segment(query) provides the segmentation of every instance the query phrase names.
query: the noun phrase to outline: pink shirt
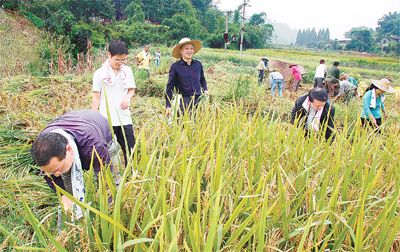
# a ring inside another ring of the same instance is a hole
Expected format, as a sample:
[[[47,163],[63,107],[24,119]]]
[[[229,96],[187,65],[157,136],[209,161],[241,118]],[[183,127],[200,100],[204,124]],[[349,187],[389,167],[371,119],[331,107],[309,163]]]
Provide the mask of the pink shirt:
[[[302,80],[302,78],[299,70],[297,66],[293,66],[289,69],[291,69],[291,72],[295,80]]]

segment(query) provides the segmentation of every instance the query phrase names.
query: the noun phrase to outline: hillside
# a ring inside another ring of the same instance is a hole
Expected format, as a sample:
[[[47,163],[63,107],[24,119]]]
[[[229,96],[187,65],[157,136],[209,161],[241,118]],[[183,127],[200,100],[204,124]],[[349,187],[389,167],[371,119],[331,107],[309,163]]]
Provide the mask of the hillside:
[[[40,60],[39,53],[39,46],[41,43],[40,30],[34,27],[33,24],[24,17],[2,9],[0,7],[0,38],[1,36],[0,45],[0,76],[8,75],[11,73],[22,73],[25,68],[29,67],[29,65],[39,61]]]

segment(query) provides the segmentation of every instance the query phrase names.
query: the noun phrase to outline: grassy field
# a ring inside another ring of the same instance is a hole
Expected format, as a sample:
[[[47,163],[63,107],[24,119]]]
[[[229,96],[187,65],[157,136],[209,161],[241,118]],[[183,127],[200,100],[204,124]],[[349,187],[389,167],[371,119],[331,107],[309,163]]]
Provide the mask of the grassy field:
[[[25,68],[29,68],[31,64],[36,64],[40,61],[39,54],[39,45],[42,41],[39,30],[34,27],[35,26],[21,16],[9,14],[0,7],[0,35],[1,39],[0,46],[0,77],[16,73],[18,74]]]
[[[290,111],[296,98],[309,90],[311,83],[307,81],[297,94],[291,96],[287,91],[283,98],[272,99],[266,84],[258,88],[256,68],[260,55],[279,60],[301,64],[312,73],[321,58],[325,58],[329,66],[335,59],[342,63],[342,70],[361,79],[361,86],[367,85],[371,80],[390,76],[395,83],[400,83],[399,60],[354,54],[281,50],[250,50],[241,55],[236,52],[205,49],[197,56],[204,64],[211,97],[200,106],[197,118],[184,118],[181,122],[168,125],[164,113],[163,93],[171,60],[165,54],[161,67],[153,71],[153,77],[149,80],[135,73],[139,94],[132,102],[132,113],[136,127],[137,142],[134,155],[126,169],[122,169],[123,183],[116,187],[105,167],[98,180],[98,190],[91,173],[86,173],[87,202],[80,205],[88,212],[82,220],[73,222],[69,215],[63,214],[64,225],[57,227],[58,198],[35,173],[38,168],[32,164],[29,154],[30,143],[47,122],[68,110],[90,107],[91,74],[43,77],[21,76],[0,79],[0,187],[0,250],[117,251],[400,251],[400,221],[399,210],[400,186],[399,99],[396,95],[388,95],[386,105],[389,117],[383,124],[383,134],[379,135],[361,129],[358,121],[361,99],[356,99],[348,105],[336,103],[336,138],[332,145],[320,139],[318,135],[305,139],[302,131],[289,123]],[[114,200],[111,204],[107,204],[110,194]]]

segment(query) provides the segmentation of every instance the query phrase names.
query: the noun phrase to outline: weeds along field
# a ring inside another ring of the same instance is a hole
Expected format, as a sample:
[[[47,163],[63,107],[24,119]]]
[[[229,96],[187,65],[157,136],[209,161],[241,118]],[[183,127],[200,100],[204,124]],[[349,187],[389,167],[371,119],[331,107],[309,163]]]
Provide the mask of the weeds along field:
[[[148,81],[140,73],[134,72],[139,93],[132,101],[132,112],[137,140],[133,156],[126,167],[119,167],[123,177],[121,185],[115,186],[108,168],[104,166],[97,180],[91,172],[85,172],[86,203],[78,203],[85,212],[83,219],[73,221],[70,215],[59,211],[59,196],[49,189],[42,178],[36,175],[38,168],[33,164],[29,153],[30,145],[38,132],[51,120],[66,111],[90,107],[91,95],[91,74],[39,77],[24,75],[0,79],[0,250],[59,251],[400,251],[400,185],[399,96],[387,95],[386,108],[389,118],[384,121],[382,134],[378,135],[360,128],[359,121],[361,99],[357,98],[348,105],[336,103],[335,129],[336,139],[331,143],[324,141],[317,134],[305,139],[303,131],[289,124],[290,112],[296,98],[309,90],[312,84],[309,77],[295,96],[285,92],[283,98],[272,99],[267,84],[258,87],[256,67],[260,55],[279,60],[301,64],[312,73],[321,58],[325,58],[328,66],[335,60],[341,61],[343,71],[359,78],[363,89],[373,79],[389,77],[396,83],[400,83],[398,59],[373,57],[363,55],[279,50],[250,50],[241,55],[236,52],[203,49],[197,57],[203,62],[211,95],[209,99],[202,101],[196,118],[185,117],[169,126],[164,115],[164,91],[171,61],[167,55],[168,50],[164,48],[163,63],[159,69],[152,69],[152,78]]]

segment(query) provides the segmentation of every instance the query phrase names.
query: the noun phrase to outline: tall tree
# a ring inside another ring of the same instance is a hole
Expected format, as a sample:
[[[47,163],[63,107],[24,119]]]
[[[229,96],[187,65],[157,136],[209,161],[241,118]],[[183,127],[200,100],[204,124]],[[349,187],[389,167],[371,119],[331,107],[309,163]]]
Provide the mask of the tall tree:
[[[253,25],[260,25],[265,23],[266,15],[266,13],[264,12],[260,12],[262,13],[254,14],[250,17],[249,23]]]
[[[393,35],[400,36],[400,12],[396,12],[392,13],[390,11],[389,14],[385,14],[383,17],[378,20],[378,26],[376,30],[380,38],[384,36],[388,36]]]
[[[134,0],[126,7],[125,12],[128,18],[128,20],[130,23],[135,22],[144,22],[145,16],[144,17],[144,13],[142,10],[142,5],[140,0]]]
[[[365,27],[360,27],[356,28],[353,28],[348,32],[346,34],[350,39],[351,37],[351,41],[346,47],[347,50],[353,50],[362,52],[366,52],[370,50],[372,46],[372,30]]]

